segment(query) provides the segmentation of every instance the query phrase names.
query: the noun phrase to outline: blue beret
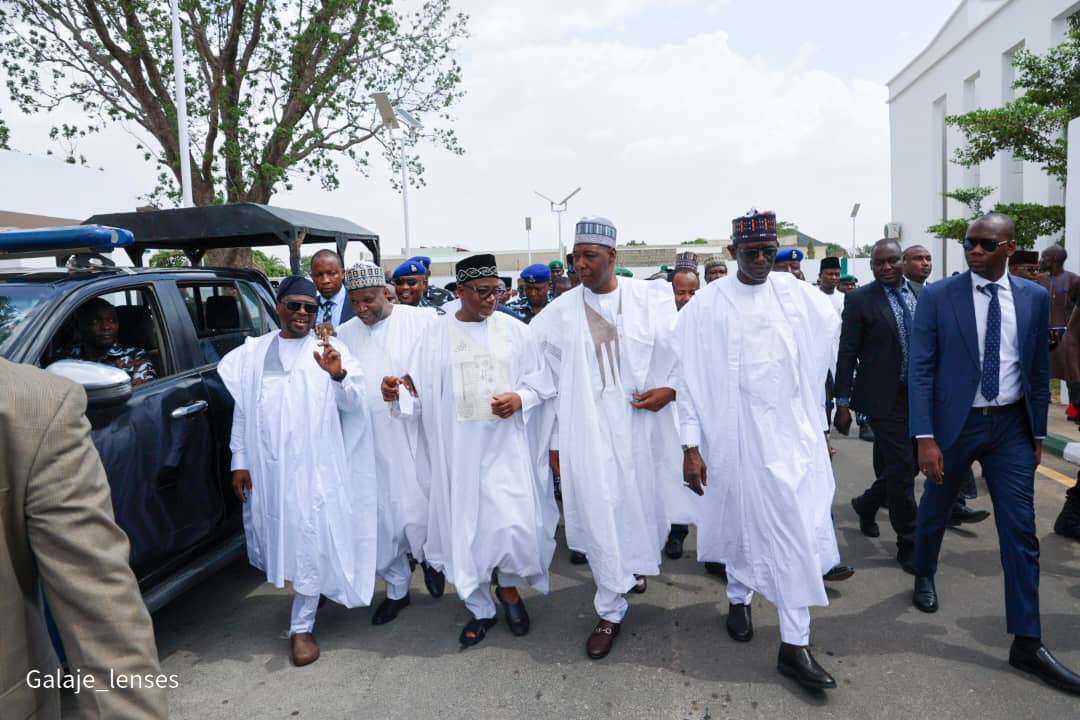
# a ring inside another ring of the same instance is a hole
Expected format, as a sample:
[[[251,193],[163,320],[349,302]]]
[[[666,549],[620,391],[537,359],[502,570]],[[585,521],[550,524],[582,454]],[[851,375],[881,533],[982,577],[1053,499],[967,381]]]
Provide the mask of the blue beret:
[[[425,273],[429,271],[432,262],[430,257],[424,256],[414,256],[409,258],[404,262],[409,263],[417,263],[423,266]]]
[[[804,259],[804,252],[796,248],[783,248],[778,251],[776,257],[776,261],[780,262],[787,261],[800,261]]]
[[[421,263],[417,258],[411,258],[400,265],[392,272],[392,279],[396,279],[400,277],[411,275],[422,275],[426,274],[427,270],[426,266]]]
[[[308,279],[302,276],[294,275],[287,277],[280,281],[277,294],[277,300],[280,301],[285,297],[291,295],[295,295],[314,298],[318,298],[318,292],[315,285]]]
[[[547,265],[541,264],[534,264],[526,267],[521,273],[519,277],[527,283],[540,283],[550,281],[551,277],[551,270]]]

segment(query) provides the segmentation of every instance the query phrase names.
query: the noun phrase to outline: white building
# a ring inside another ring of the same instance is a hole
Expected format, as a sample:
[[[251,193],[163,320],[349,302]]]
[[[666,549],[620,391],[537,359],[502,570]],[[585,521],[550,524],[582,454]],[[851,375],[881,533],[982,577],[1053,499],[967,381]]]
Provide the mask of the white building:
[[[900,224],[903,245],[924,244],[933,251],[936,277],[965,269],[961,248],[953,241],[945,244],[927,232],[926,228],[944,219],[968,216],[967,207],[943,197],[943,192],[978,186],[994,186],[996,191],[983,202],[983,209],[990,209],[997,201],[1064,205],[1065,190],[1035,164],[1016,160],[1005,152],[975,168],[965,168],[952,162],[955,150],[964,142],[961,132],[945,123],[946,116],[965,113],[976,109],[998,107],[1014,98],[1012,57],[1022,47],[1041,55],[1064,39],[1070,17],[1080,11],[1080,0],[963,0],[927,47],[888,82],[891,142],[891,199],[893,221]],[[1080,253],[1074,252],[1069,264],[1080,262]]]

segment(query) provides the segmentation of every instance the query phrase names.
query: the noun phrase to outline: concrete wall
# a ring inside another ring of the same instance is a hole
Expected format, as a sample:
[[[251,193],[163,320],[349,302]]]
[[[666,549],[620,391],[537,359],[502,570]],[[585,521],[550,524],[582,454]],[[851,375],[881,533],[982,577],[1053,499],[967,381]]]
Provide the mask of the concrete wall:
[[[956,243],[944,243],[926,232],[927,227],[944,219],[967,216],[966,207],[942,197],[942,192],[979,185],[995,186],[997,190],[983,202],[987,210],[997,201],[1063,204],[1065,191],[1035,164],[1014,161],[1011,157],[1000,155],[972,170],[951,162],[955,150],[963,141],[957,129],[945,126],[944,117],[980,108],[998,107],[1014,97],[1009,56],[1020,46],[1041,54],[1063,39],[1069,16],[1080,10],[1079,0],[964,0],[928,47],[888,83],[890,112],[892,220],[901,224],[903,245],[927,244],[935,258],[936,276],[965,269],[962,252]],[[1050,240],[1044,237],[1038,245],[1044,247]]]

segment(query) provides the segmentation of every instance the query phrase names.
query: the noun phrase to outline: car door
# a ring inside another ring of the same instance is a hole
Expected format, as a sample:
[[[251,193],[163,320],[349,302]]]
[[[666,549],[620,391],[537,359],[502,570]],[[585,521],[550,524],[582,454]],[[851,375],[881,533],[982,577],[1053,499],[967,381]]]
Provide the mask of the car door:
[[[191,551],[213,534],[225,512],[224,500],[212,467],[212,438],[207,390],[198,371],[179,360],[170,326],[175,324],[175,299],[161,293],[175,292],[175,286],[144,281],[112,286],[77,298],[56,333],[66,337],[69,349],[79,342],[78,307],[99,298],[116,308],[120,326],[117,341],[121,346],[141,349],[154,366],[153,377],[134,385],[129,399],[120,406],[87,408],[94,441],[108,476],[116,518],[131,540],[131,565],[144,587],[180,564]],[[60,349],[65,342],[50,342],[50,356],[43,357],[43,364],[78,351]]]

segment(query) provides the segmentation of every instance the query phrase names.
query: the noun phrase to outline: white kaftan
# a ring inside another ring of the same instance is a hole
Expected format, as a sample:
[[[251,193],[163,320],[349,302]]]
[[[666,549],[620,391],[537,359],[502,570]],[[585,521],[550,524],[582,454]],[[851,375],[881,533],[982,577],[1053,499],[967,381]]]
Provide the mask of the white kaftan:
[[[415,346],[400,375],[409,374],[418,390],[420,430],[430,456],[431,486],[428,530],[424,553],[428,563],[445,573],[463,599],[488,583],[493,570],[521,578],[538,591],[547,593],[549,567],[555,549],[554,534],[558,515],[547,476],[546,444],[541,448],[532,446],[526,426],[543,418],[537,411],[543,400],[554,395],[554,386],[525,324],[498,312],[481,322],[462,322],[451,314],[439,317],[430,327],[423,341]],[[520,394],[523,410],[504,420],[489,412],[493,395],[512,391]]]
[[[689,493],[682,485],[682,458],[671,404],[656,413],[631,406],[632,394],[661,387],[674,387],[675,352],[670,344],[676,313],[669,285],[619,277],[616,291],[598,295],[579,285],[553,301],[529,325],[557,379],[559,393],[556,401],[563,502],[567,542],[571,548],[587,553],[597,587],[611,593],[625,593],[635,584],[634,575],[657,575],[662,548],[671,522],[693,520],[665,510],[665,498],[671,491]]]
[[[383,400],[380,387],[382,379],[399,371],[415,344],[426,339],[430,326],[438,316],[433,309],[394,304],[390,316],[368,327],[358,316],[337,327],[337,336],[362,367],[366,380],[366,405],[359,413],[343,413],[343,429],[350,462],[363,462],[362,456],[349,446],[363,440],[365,428],[370,427],[373,440],[374,466],[378,489],[378,538],[377,567],[381,576],[403,553],[410,552],[416,559],[423,559],[422,549],[426,536],[428,501],[426,489],[417,479],[417,455],[418,441],[416,424],[399,422],[390,416],[390,405]]]
[[[698,520],[698,559],[726,562],[728,576],[764,595],[780,609],[829,604],[821,576],[840,561],[830,513],[835,486],[825,435],[824,386],[834,340],[841,322],[827,297],[817,289],[786,273],[772,273],[763,285],[749,286],[732,276],[710,283],[680,314],[676,333],[681,353],[680,411],[684,443],[698,444],[707,468],[707,484]]]
[[[364,405],[364,372],[345,348],[333,339],[348,376],[338,384],[314,360],[313,353],[322,349],[314,335],[295,340],[280,338],[277,330],[257,338],[250,338],[219,361],[218,372],[235,403],[232,439],[233,469],[248,469],[253,485],[243,513],[248,555],[251,564],[265,572],[268,581],[280,588],[289,580],[298,594],[316,597],[321,594],[349,608],[369,604],[375,583],[376,525],[376,484],[371,462],[353,462],[346,457],[339,410],[354,411]],[[366,439],[370,455],[370,430],[357,428]]]

